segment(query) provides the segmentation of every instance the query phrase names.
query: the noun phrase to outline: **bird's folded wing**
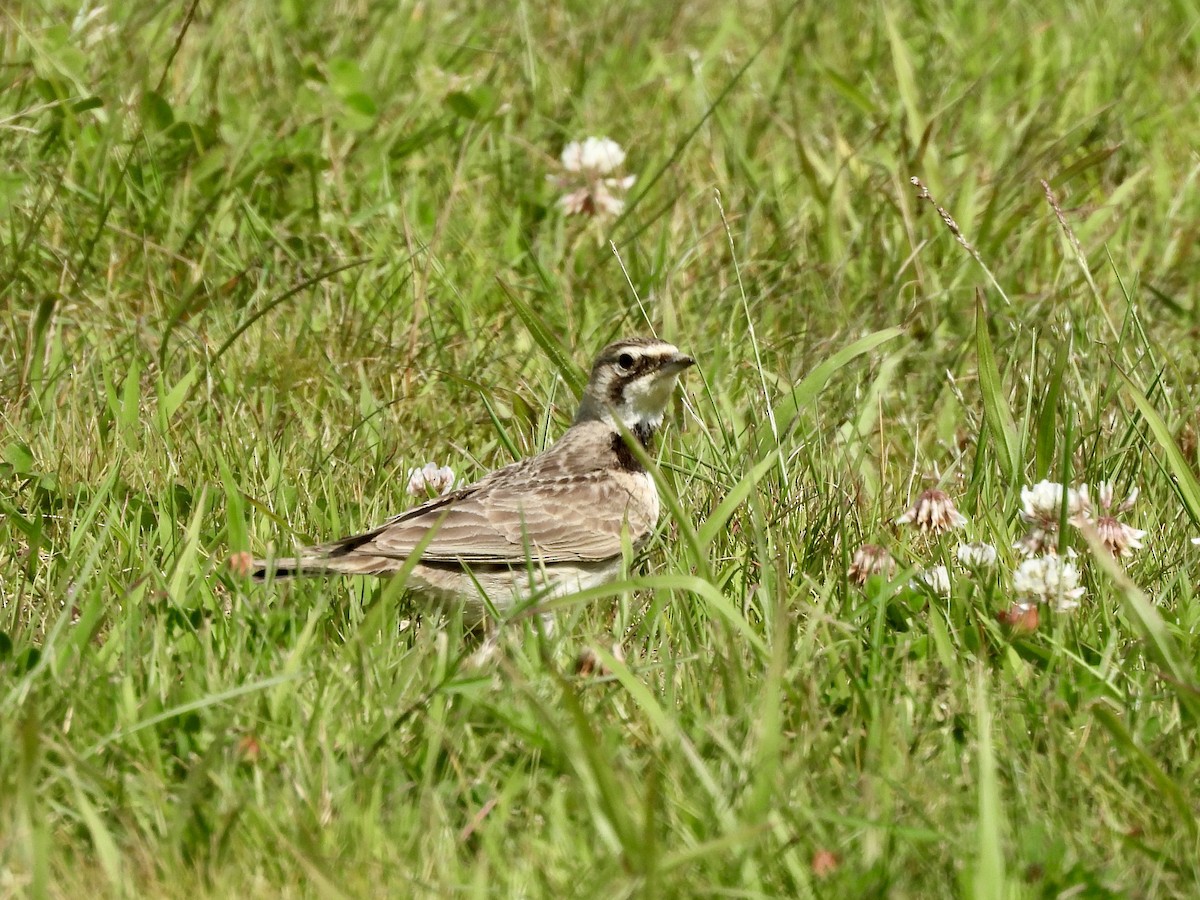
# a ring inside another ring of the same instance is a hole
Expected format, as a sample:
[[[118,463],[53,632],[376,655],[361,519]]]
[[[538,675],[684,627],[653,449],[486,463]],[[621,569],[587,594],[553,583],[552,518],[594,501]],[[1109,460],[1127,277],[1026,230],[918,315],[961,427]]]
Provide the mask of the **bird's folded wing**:
[[[627,527],[635,544],[655,527],[647,507],[631,494],[630,487],[598,472],[581,475],[511,485],[487,484],[436,500],[405,513],[356,542],[350,552],[397,558],[408,557],[432,527],[436,531],[421,553],[421,562],[518,565],[529,560],[542,563],[604,560],[621,553],[622,530]]]

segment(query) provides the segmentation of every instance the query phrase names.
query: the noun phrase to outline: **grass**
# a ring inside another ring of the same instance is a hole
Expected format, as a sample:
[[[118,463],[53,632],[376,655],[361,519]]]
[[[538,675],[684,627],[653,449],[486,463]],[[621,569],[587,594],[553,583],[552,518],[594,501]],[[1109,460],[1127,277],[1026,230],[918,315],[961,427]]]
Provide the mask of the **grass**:
[[[0,893],[10,895],[801,896],[1189,896],[1198,892],[1197,763],[1200,491],[1195,481],[1200,307],[1200,103],[1194,94],[1200,18],[1193,5],[927,3],[866,6],[684,4],[144,3],[115,0],[104,7],[15,2],[1,12],[0,193]],[[553,638],[512,622],[492,662],[478,665],[458,623],[420,616],[395,585],[348,579],[250,587],[227,569],[230,554],[335,537],[400,509],[408,469],[433,458],[468,478],[547,445],[569,422],[583,365],[610,338],[654,329],[700,359],[662,443],[659,471],[671,514],[627,581],[562,604]],[[1009,605],[1021,486],[1042,478],[1141,489],[1132,521],[1149,531],[1146,548],[1119,566],[1077,534],[1087,596],[1075,614],[1044,613],[1036,633],[1014,633],[995,618]],[[637,181],[618,221],[562,217],[551,181],[563,143],[592,134],[620,140]],[[1000,547],[1000,573],[976,579],[953,563],[957,535],[932,540],[893,523],[920,490],[938,483],[971,519],[962,536]],[[862,542],[886,544],[905,568],[895,582],[856,587],[845,573]],[[948,601],[905,587],[912,570],[946,560],[954,577]],[[908,181],[916,175],[958,225],[970,253]],[[573,659],[591,645],[611,674],[575,675]]]

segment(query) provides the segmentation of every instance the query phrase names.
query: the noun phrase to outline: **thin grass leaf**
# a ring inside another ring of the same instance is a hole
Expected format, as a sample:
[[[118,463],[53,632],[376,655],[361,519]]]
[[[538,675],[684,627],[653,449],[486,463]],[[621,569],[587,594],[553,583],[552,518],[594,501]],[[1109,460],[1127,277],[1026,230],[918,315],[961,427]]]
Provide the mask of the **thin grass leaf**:
[[[770,823],[764,823],[753,826],[743,827],[714,839],[664,855],[661,860],[661,871],[667,873],[701,860],[720,857],[732,850],[757,840],[770,831]]]
[[[628,806],[615,771],[614,760],[602,752],[603,743],[581,702],[575,687],[555,672],[555,679],[558,683],[560,701],[568,713],[575,736],[574,753],[568,751],[565,756],[577,773],[593,786],[593,810],[601,815],[612,836],[617,841],[630,863],[642,859],[638,849],[638,829]]]
[[[1040,408],[1037,415],[1037,429],[1035,443],[1035,465],[1034,482],[1041,481],[1047,478],[1055,456],[1055,444],[1057,437],[1058,408],[1065,374],[1070,355],[1071,337],[1059,344],[1055,364],[1040,401]]]
[[[160,375],[159,382],[160,401],[159,408],[163,429],[167,427],[190,392],[192,384],[201,373],[200,365],[195,365],[167,391],[163,392],[165,384]]]
[[[1140,632],[1150,656],[1161,669],[1169,686],[1183,709],[1194,723],[1200,723],[1200,688],[1162,617],[1148,597],[1129,577],[1107,549],[1094,528],[1085,523],[1079,528],[1090,548],[1093,562],[1117,586],[1126,613]]]
[[[757,821],[767,816],[782,776],[781,759],[783,745],[785,689],[784,682],[791,646],[788,638],[787,615],[781,603],[776,606],[772,651],[765,678],[759,688],[754,732],[753,775],[754,779],[742,808],[743,818],[748,821]]]
[[[892,67],[904,112],[908,138],[914,148],[921,145],[926,128],[925,118],[921,111],[921,100],[911,57],[907,45],[896,24],[895,15],[890,5],[884,4],[881,8],[892,58]]]
[[[497,277],[496,282],[500,287],[510,306],[517,314],[536,344],[543,350],[561,376],[577,396],[581,395],[586,383],[586,376],[575,362],[569,349],[555,337],[553,329],[511,288],[502,280]]]
[[[717,779],[675,718],[669,716],[639,677],[632,672],[624,661],[618,659],[602,647],[597,647],[595,652],[603,664],[610,670],[664,738],[680,749],[697,779],[709,796],[718,811],[729,811],[729,801],[721,790]],[[733,825],[733,816],[722,816],[725,825]]]
[[[1157,443],[1166,455],[1168,467],[1173,476],[1172,485],[1180,498],[1194,526],[1200,526],[1200,483],[1174,439],[1165,421],[1142,392],[1125,372],[1118,368],[1118,373],[1128,389],[1129,395],[1148,425]]]
[[[665,479],[657,462],[646,450],[619,418],[615,423],[628,449],[639,463],[652,477],[658,489],[660,502],[665,505],[677,526],[681,540],[690,552],[692,562],[704,577],[710,573],[705,548],[700,539],[690,517],[685,510],[671,483]]]
[[[1140,769],[1153,784],[1160,794],[1174,806],[1181,822],[1189,826],[1192,831],[1196,830],[1195,812],[1184,791],[1162,768],[1144,748],[1140,746],[1115,710],[1106,701],[1097,701],[1090,706],[1091,714],[1113,738],[1133,769]]]
[[[111,888],[119,895],[123,893],[124,879],[123,874],[122,857],[116,841],[96,807],[90,801],[75,777],[71,777],[74,783],[74,800],[76,809],[86,828],[100,866]]]
[[[342,272],[365,265],[369,261],[360,259],[344,263],[322,271],[301,280],[270,300],[240,323],[226,338],[208,360],[209,368],[214,367],[246,331],[275,308],[312,287]],[[205,379],[198,379],[189,387],[181,404],[190,400],[199,386],[205,383]]]
[[[698,530],[696,535],[697,549],[703,552],[707,550],[715,539],[725,530],[730,519],[764,475],[777,464],[777,459],[772,455],[758,462],[721,501],[715,510],[711,513]]]
[[[589,603],[596,600],[618,597],[623,592],[641,590],[662,591],[675,591],[692,594],[706,602],[713,611],[758,653],[765,658],[769,655],[763,638],[737,609],[718,587],[694,575],[673,574],[669,575],[654,575],[616,581],[567,596],[544,602],[537,608],[548,612]]]
[[[298,676],[289,674],[272,677],[234,687],[224,691],[202,697],[170,708],[124,728],[119,727],[84,751],[80,756],[87,758],[94,756],[113,743],[164,722],[178,718],[188,713],[224,704],[237,698],[269,689],[278,685],[295,681]]]
[[[988,319],[981,292],[976,293],[976,345],[978,361],[978,373],[984,408],[985,421],[993,439],[994,445],[1000,450],[1005,473],[1010,485],[1018,485],[1021,481],[1021,455],[1019,437],[1012,411],[1008,404],[988,331]]]
[[[834,375],[858,357],[903,334],[904,328],[893,327],[872,333],[854,342],[819,364],[775,406],[776,420],[779,424],[779,441],[780,445],[815,399],[826,386]],[[759,438],[754,456],[763,457],[768,449],[773,449],[773,435],[765,433]]]
[[[184,605],[183,585],[197,574],[194,563],[199,547],[201,523],[207,510],[207,485],[202,490],[194,506],[191,519],[186,529],[182,546],[176,556],[167,590],[169,595],[176,604]]]
[[[975,672],[973,696],[976,715],[976,738],[978,793],[977,859],[974,883],[976,900],[1003,900],[1006,894],[1005,860],[1003,846],[1004,825],[992,733],[992,715],[988,700],[988,687],[984,668],[980,665]]]

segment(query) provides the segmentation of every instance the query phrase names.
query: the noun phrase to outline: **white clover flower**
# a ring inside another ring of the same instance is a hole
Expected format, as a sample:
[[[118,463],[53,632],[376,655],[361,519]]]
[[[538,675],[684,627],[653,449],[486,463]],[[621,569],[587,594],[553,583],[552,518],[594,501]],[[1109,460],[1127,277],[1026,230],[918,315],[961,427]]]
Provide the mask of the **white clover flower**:
[[[1043,480],[1032,487],[1022,488],[1021,494],[1022,506],[1021,516],[1027,522],[1046,531],[1057,530],[1063,505],[1064,491],[1066,490],[1067,522],[1077,524],[1090,508],[1090,501],[1087,485],[1083,485],[1078,490],[1066,488],[1062,484]]]
[[[428,462],[425,466],[411,469],[408,474],[408,481],[407,490],[410,495],[424,497],[444,495],[454,487],[455,477],[453,470],[447,466],[438,467],[434,462]]]
[[[928,489],[921,494],[911,508],[895,520],[896,524],[905,525],[911,524],[923,531],[932,531],[936,534],[964,526],[969,520],[957,510],[953,501],[946,492],[936,489]]]
[[[1142,539],[1148,534],[1145,530],[1137,529],[1110,516],[1102,516],[1095,521],[1095,528],[1102,543],[1114,557],[1122,557],[1130,555],[1136,550],[1143,547]]]
[[[965,543],[959,545],[956,552],[959,562],[965,567],[973,569],[991,568],[997,563],[997,550],[993,545],[981,542],[978,543]]]
[[[625,151],[615,142],[608,138],[590,137],[581,142],[569,142],[561,153],[561,164],[564,174],[557,179],[558,186],[568,191],[556,202],[566,215],[583,214],[597,216],[617,216],[624,210],[625,200],[619,196],[635,184],[636,176],[631,175],[622,177],[613,174],[625,161]]]
[[[1113,486],[1111,482],[1103,482],[1098,485],[1098,503],[1103,512],[1092,524],[1105,547],[1115,557],[1126,556],[1143,547],[1142,540],[1146,535],[1146,531],[1134,528],[1118,519],[1116,514],[1126,512],[1132,509],[1139,492],[1136,486],[1125,499],[1113,511]]]
[[[918,575],[919,580],[933,593],[947,599],[951,593],[951,583],[948,569],[943,565],[939,565],[932,568],[921,571]]]
[[[1058,545],[1058,535],[1057,530],[1049,530],[1034,526],[1023,537],[1014,542],[1013,547],[1026,557],[1031,557],[1057,553]]]
[[[1014,575],[1013,586],[1019,602],[1032,603],[1052,603],[1057,611],[1066,611],[1076,608],[1086,591],[1080,583],[1080,573],[1075,563],[1057,556],[1052,555],[1022,561]]]
[[[1112,482],[1105,481],[1097,484],[1098,498],[1098,504],[1107,511],[1113,509],[1114,487]],[[1131,510],[1140,494],[1140,489],[1135,485],[1128,495],[1116,508],[1116,513],[1123,513]]]
[[[625,151],[614,141],[606,137],[602,138],[588,137],[582,142],[570,142],[563,149],[561,159],[563,167],[566,171],[607,175],[622,165],[626,156]]]
[[[872,544],[864,544],[855,551],[847,573],[849,579],[859,585],[863,585],[872,575],[882,575],[890,579],[895,573],[897,565],[888,550],[880,546]]]

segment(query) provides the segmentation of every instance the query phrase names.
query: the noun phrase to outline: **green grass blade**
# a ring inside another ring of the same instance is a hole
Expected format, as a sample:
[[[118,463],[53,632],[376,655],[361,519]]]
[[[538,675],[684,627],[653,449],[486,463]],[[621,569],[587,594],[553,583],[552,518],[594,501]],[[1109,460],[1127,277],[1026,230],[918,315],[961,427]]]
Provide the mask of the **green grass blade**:
[[[758,462],[721,501],[697,531],[696,540],[698,548],[702,551],[707,550],[718,535],[724,531],[730,519],[764,475],[778,463],[773,455]]]
[[[551,611],[589,603],[597,600],[618,597],[623,592],[636,590],[673,591],[694,595],[707,603],[712,610],[759,654],[765,659],[769,654],[762,637],[717,586],[694,575],[671,574],[667,575],[653,575],[616,581],[540,604],[538,608]]]
[[[893,327],[869,334],[847,346],[819,364],[776,405],[775,411],[780,443],[796,424],[803,413],[826,386],[834,375],[854,360],[904,333],[904,328]],[[774,443],[771,433],[763,433],[759,439],[755,455],[761,458]]]
[[[180,717],[188,713],[224,704],[232,700],[251,694],[267,690],[279,684],[296,681],[299,676],[290,674],[271,677],[250,683],[240,685],[184,703],[175,706],[123,728],[118,728],[86,750],[82,756],[87,757],[94,756],[110,745],[143,730]]]
[[[1180,498],[1194,526],[1200,526],[1200,482],[1175,441],[1165,421],[1143,393],[1126,373],[1118,368],[1118,373],[1128,390],[1129,395],[1147,423],[1156,442],[1165,453],[1168,467],[1173,477],[1173,487]]]
[[[1018,432],[1012,412],[1007,400],[1000,372],[997,366],[993,348],[988,332],[988,319],[982,295],[976,295],[976,345],[978,360],[978,374],[984,407],[985,422],[992,436],[994,445],[1000,450],[1005,473],[1010,485],[1015,486],[1021,483],[1021,453]]]
[[[167,591],[174,602],[184,605],[183,589],[185,584],[197,574],[194,562],[199,550],[201,524],[207,509],[207,486],[201,492],[194,505],[191,520],[187,527],[182,544],[176,555]]]
[[[926,128],[924,116],[921,111],[921,102],[913,62],[905,40],[896,24],[895,15],[890,5],[884,3],[881,7],[892,57],[893,71],[904,112],[908,138],[913,148],[920,146]]]
[[[1068,335],[1067,339],[1060,343],[1053,370],[1040,400],[1040,408],[1037,414],[1037,427],[1034,452],[1035,456],[1034,482],[1038,482],[1047,478],[1055,458],[1055,446],[1058,435],[1058,410],[1065,373],[1070,356],[1072,336]]]
[[[1092,560],[1118,588],[1126,613],[1141,634],[1151,658],[1159,666],[1178,701],[1193,723],[1200,723],[1200,688],[1185,661],[1187,657],[1182,653],[1161,615],[1147,596],[1132,580],[1108,551],[1095,529],[1085,524],[1080,529],[1091,550]]]
[[[543,318],[510,287],[498,278],[496,282],[500,287],[510,306],[517,314],[534,341],[545,353],[561,376],[576,395],[581,395],[586,382],[586,376],[574,360],[570,349],[555,337],[553,329],[545,322]]]
[[[992,732],[993,722],[988,696],[989,691],[985,669],[978,667],[975,673],[973,694],[976,716],[976,758],[978,800],[977,857],[973,895],[976,900],[1002,900],[1005,896],[1005,862],[1003,841],[1004,825]]]
[[[1152,781],[1155,787],[1174,807],[1182,823],[1190,826],[1194,832],[1196,825],[1195,811],[1181,787],[1164,772],[1162,768],[1144,748],[1140,746],[1115,710],[1106,701],[1097,701],[1090,706],[1091,714],[1112,737],[1133,768],[1138,768]]]

